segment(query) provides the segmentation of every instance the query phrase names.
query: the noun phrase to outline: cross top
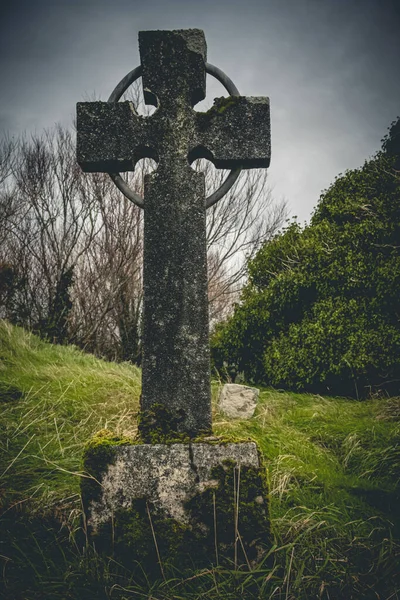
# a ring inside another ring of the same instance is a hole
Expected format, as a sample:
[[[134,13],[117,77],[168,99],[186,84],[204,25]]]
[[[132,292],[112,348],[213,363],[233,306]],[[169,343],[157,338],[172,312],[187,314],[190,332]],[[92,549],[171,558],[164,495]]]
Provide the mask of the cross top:
[[[211,430],[210,369],[209,359],[205,188],[204,175],[193,170],[189,164],[197,158],[208,158],[218,169],[269,167],[270,149],[269,98],[233,96],[216,100],[212,108],[204,114],[194,111],[193,106],[205,97],[206,61],[206,44],[202,30],[188,30],[139,32],[142,80],[145,102],[156,106],[157,110],[149,117],[139,116],[131,102],[105,102],[77,103],[77,161],[85,172],[133,171],[138,160],[147,156],[158,161],[157,169],[145,178],[144,203],[144,291],[142,381],[141,411],[151,411],[160,405],[168,409],[178,431],[194,436]]]
[[[166,31],[149,31],[139,32],[139,44],[142,68],[142,79],[146,104],[158,105],[157,97],[161,106],[177,103],[182,97],[186,103],[193,107],[198,102],[205,98],[206,88],[206,75],[205,71],[206,51],[206,44],[204,34],[201,30],[194,30]]]
[[[150,117],[140,117],[130,101],[113,104],[101,102],[77,104],[78,139],[78,162],[85,171],[92,172],[101,171],[106,172],[134,170],[135,163],[142,158],[149,157],[160,163],[181,159],[192,161],[197,158],[208,158],[219,168],[249,168],[269,166],[270,147],[269,100],[263,97],[233,97],[219,100],[208,113],[196,113],[192,107],[205,97],[206,61],[206,45],[204,34],[201,30],[147,31],[138,33],[142,68],[142,78],[145,102],[157,106],[157,111]]]

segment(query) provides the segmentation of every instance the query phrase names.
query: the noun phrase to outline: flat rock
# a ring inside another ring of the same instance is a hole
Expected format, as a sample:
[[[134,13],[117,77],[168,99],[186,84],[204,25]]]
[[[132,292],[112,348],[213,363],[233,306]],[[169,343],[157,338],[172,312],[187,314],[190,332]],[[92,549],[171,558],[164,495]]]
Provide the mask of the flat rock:
[[[250,419],[254,414],[257,404],[259,393],[259,389],[237,384],[225,384],[220,393],[218,401],[218,406],[221,412],[230,418],[245,419]]]

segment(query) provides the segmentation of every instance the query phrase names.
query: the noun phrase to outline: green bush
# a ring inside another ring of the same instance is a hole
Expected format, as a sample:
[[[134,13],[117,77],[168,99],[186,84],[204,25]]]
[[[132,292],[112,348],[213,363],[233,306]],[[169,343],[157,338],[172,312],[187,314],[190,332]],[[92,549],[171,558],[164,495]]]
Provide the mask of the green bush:
[[[263,246],[248,267],[249,281],[231,319],[216,329],[212,340],[212,353],[215,366],[219,369],[225,368],[231,377],[242,370],[248,380],[291,389],[362,397],[379,390],[396,395],[400,387],[400,191],[398,131],[400,127],[400,118],[384,139],[381,151],[359,168],[340,175],[329,189],[323,193],[309,225],[303,228],[294,220],[271,242]]]

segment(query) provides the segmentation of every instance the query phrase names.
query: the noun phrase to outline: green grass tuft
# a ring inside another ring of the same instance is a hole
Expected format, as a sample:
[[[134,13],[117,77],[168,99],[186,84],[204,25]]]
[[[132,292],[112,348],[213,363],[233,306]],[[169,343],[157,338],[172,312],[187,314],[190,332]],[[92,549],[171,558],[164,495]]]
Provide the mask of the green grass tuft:
[[[0,321],[0,388],[7,401],[1,401],[0,438],[0,484],[2,503],[7,505],[27,500],[27,494],[41,506],[50,499],[55,503],[61,502],[63,498],[79,492],[79,478],[84,444],[99,430],[110,429],[118,435],[133,437],[136,433],[136,418],[140,388],[140,371],[131,365],[109,363],[98,359],[75,348],[48,344],[19,328]],[[7,394],[7,388],[15,391]]]

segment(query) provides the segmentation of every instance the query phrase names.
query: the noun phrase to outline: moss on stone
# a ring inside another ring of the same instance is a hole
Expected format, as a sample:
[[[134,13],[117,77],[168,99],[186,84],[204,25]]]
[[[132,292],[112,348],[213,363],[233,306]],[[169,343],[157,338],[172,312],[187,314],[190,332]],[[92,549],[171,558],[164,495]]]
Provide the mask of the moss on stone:
[[[208,434],[204,434],[192,439],[191,442],[194,443],[205,443],[211,445],[220,445],[225,446],[229,444],[236,444],[252,442],[258,445],[255,439],[251,437],[243,438],[243,436],[236,435],[212,435]]]
[[[109,465],[114,463],[115,457],[115,446],[131,445],[135,442],[129,438],[120,436],[106,429],[102,429],[93,436],[85,445],[83,455],[83,468],[90,477],[83,477],[81,481],[81,493],[84,506],[89,506],[89,502],[99,500],[101,496],[101,486],[100,482]]]
[[[249,442],[254,440],[250,438],[246,439],[236,437],[231,435],[213,436],[209,431],[205,431],[192,438],[186,433],[179,430],[180,417],[164,405],[160,403],[153,405],[151,409],[140,412],[138,416],[138,435],[136,443],[155,444],[194,443],[206,443],[212,445]]]
[[[235,557],[235,519],[237,502],[234,491],[239,489],[238,537],[236,543],[237,565],[256,565],[270,547],[272,539],[269,519],[266,484],[258,469],[247,467],[241,467],[240,472],[234,461],[229,460],[211,470],[215,484],[190,499],[185,505],[190,523],[184,524],[157,511],[152,503],[143,498],[133,501],[130,508],[120,508],[113,514],[113,519],[101,525],[96,533],[92,538],[98,550],[113,556],[118,562],[133,570],[137,560],[148,568],[149,573],[159,577],[159,570],[157,549],[163,565],[169,564],[179,568],[181,572],[194,567],[205,568],[217,563],[228,566],[233,564]],[[216,552],[215,540],[217,540],[217,557]]]
[[[209,113],[213,112],[219,114],[217,115],[222,115],[228,108],[233,106],[237,104],[240,98],[239,96],[230,96],[226,97],[219,97],[214,99],[214,103],[210,110],[208,111]]]
[[[210,122],[223,116],[226,112],[228,110],[239,102],[241,97],[239,96],[230,96],[224,97],[215,98],[213,106],[207,111],[203,113],[198,113],[198,124],[200,131],[207,129],[209,126]]]
[[[235,536],[235,522],[237,507],[239,508],[237,519],[238,525],[237,530],[239,534],[236,544],[237,555],[239,563],[248,564],[256,564],[271,545],[272,537],[270,526],[268,494],[264,467],[256,468],[243,466],[239,468],[233,460],[227,460],[212,469],[211,476],[216,482],[215,487],[209,487],[201,493],[196,495],[186,503],[186,508],[189,512],[191,521],[201,529],[204,537],[204,544],[215,551],[215,536],[217,540],[218,552],[222,562],[230,562],[234,560],[235,548],[234,540]]]
[[[164,405],[160,404],[154,404],[150,409],[142,411],[139,415],[138,420],[138,424],[139,438],[142,443],[159,444],[186,443],[190,441],[190,437],[185,433],[179,432],[179,426],[180,420],[179,415],[175,414]]]
[[[193,545],[194,539],[189,526],[183,524],[158,512],[152,503],[143,498],[132,501],[131,508],[121,508],[114,512],[113,520],[102,524],[92,538],[98,550],[114,557],[118,562],[131,569],[139,562],[144,565],[150,574],[160,575],[158,560],[158,553],[163,564],[173,564],[182,567],[189,564],[190,556],[195,549]]]

